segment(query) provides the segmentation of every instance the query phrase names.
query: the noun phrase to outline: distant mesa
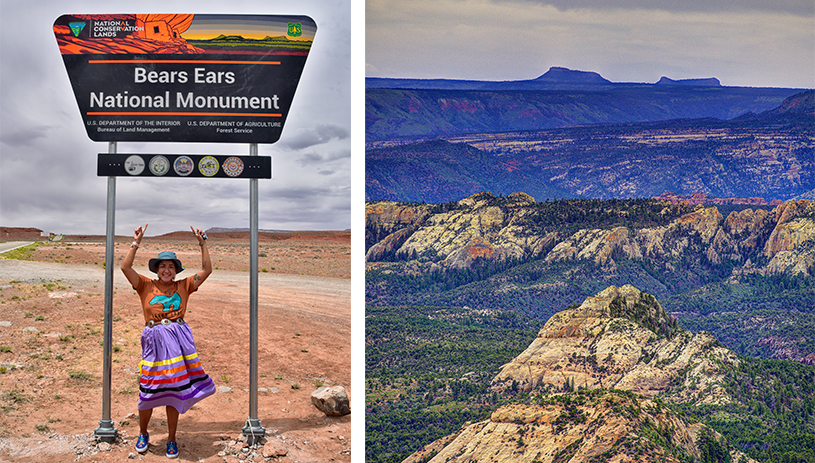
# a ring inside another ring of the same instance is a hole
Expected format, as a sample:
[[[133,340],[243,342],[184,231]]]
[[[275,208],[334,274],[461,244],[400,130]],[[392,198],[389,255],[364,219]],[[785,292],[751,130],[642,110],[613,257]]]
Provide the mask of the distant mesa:
[[[675,86],[697,86],[718,87],[722,86],[720,82],[716,77],[688,79],[674,80],[664,76],[663,75],[655,85]]]
[[[611,84],[612,82],[604,78],[599,73],[587,71],[572,70],[562,67],[551,67],[546,73],[534,80],[543,82],[564,83],[600,84]]]

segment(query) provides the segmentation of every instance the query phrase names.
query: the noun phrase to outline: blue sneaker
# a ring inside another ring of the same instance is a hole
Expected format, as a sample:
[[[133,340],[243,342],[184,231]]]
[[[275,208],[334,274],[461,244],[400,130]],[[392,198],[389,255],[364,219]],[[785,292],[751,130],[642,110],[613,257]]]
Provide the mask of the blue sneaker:
[[[167,444],[166,457],[172,459],[178,457],[179,451],[178,452],[177,442],[173,441],[168,441]]]
[[[136,443],[135,447],[138,453],[144,453],[148,450],[149,440],[149,432],[144,434],[140,434]]]

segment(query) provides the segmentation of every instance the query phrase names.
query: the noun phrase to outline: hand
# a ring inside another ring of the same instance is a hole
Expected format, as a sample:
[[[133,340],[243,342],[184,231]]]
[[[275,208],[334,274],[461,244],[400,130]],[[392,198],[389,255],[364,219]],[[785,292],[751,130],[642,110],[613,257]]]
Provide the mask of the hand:
[[[139,244],[141,243],[142,239],[143,238],[147,228],[148,224],[146,223],[143,227],[139,227],[135,229],[134,234],[134,240]]]
[[[190,226],[190,227],[197,239],[199,243],[199,245],[203,245],[205,241],[207,238],[206,234],[203,230],[194,228],[195,227]]]

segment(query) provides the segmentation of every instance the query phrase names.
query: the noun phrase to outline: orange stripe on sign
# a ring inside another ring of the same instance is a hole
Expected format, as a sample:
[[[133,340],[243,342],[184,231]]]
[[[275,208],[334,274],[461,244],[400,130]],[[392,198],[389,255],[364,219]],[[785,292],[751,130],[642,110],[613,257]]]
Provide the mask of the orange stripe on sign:
[[[232,117],[282,117],[282,114],[278,113],[270,113],[266,114],[262,113],[212,113],[190,112],[87,112],[86,115],[91,116],[209,116]]]
[[[181,64],[244,64],[275,65],[280,65],[281,61],[241,61],[219,60],[89,60],[88,64],[112,64],[143,63],[158,63]]]

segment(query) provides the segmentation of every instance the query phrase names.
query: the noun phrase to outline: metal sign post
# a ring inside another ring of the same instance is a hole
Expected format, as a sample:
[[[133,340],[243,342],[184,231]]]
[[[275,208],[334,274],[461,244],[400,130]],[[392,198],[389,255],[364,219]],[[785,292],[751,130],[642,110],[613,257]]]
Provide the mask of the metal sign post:
[[[249,445],[255,445],[259,439],[265,436],[265,428],[262,427],[258,418],[258,215],[258,181],[255,177],[250,182],[250,330],[249,409],[249,415],[246,424],[242,431]],[[250,156],[258,156],[258,145],[254,143],[250,145]]]
[[[118,433],[111,418],[111,391],[112,315],[113,277],[114,258],[115,212],[116,179],[113,175],[108,178],[107,200],[106,229],[105,285],[103,343],[103,393],[102,418],[99,423],[99,427],[95,429],[94,434],[101,441],[111,443],[117,438]],[[115,154],[117,150],[117,142],[109,142],[109,153]]]

